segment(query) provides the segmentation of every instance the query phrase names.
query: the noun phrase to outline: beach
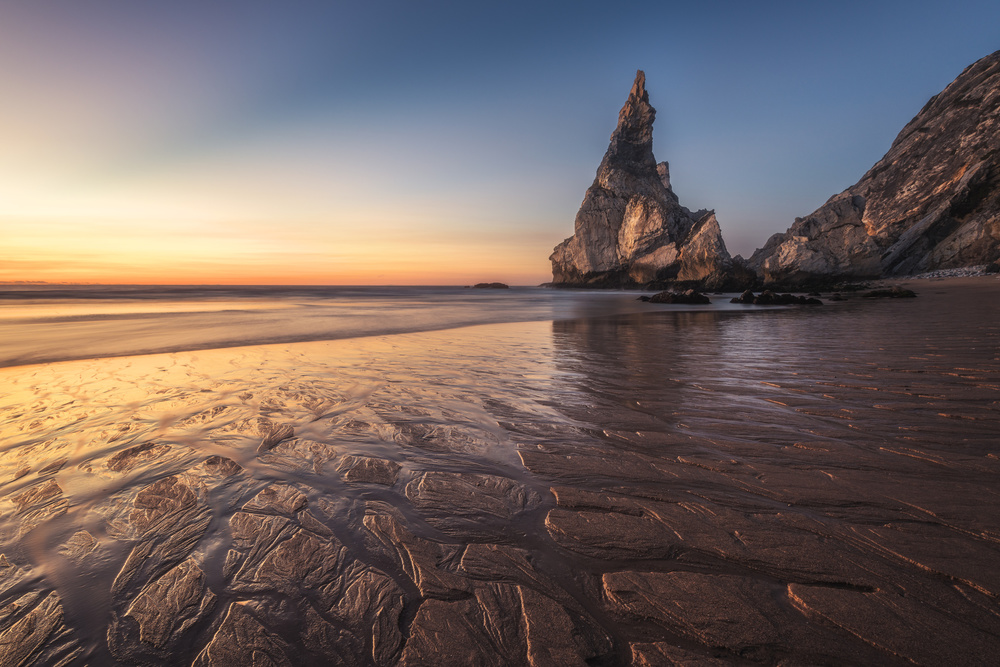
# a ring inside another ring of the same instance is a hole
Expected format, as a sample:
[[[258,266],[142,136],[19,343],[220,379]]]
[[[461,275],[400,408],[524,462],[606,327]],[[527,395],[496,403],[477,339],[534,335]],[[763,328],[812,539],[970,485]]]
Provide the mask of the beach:
[[[642,304],[634,293],[531,290],[484,294],[475,290],[236,293],[51,294],[3,300],[0,345],[0,664],[318,664],[374,665],[985,664],[1000,652],[1000,308],[1000,279],[985,277],[903,281],[918,299],[851,299],[815,307],[764,308],[731,304],[726,294],[707,307]]]

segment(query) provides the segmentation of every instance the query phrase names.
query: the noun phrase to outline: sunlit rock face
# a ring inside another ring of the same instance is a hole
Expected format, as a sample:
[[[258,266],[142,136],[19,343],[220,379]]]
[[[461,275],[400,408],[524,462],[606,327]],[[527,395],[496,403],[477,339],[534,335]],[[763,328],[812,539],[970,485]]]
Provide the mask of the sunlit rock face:
[[[1000,124],[1000,50],[974,63],[932,100],[900,132],[886,155],[855,185],[835,196],[811,215],[797,219],[787,232],[773,236],[748,262],[767,282],[802,283],[813,279],[878,277],[987,264],[1000,258]]]
[[[728,279],[734,264],[725,246],[713,211],[691,212],[680,204],[670,185],[667,162],[657,164],[652,151],[652,128],[656,111],[649,103],[644,72],[639,70],[593,184],[587,191],[576,218],[574,235],[556,247],[550,258],[553,268],[553,284],[565,286],[626,287],[676,280],[702,282],[710,286],[719,286]]]

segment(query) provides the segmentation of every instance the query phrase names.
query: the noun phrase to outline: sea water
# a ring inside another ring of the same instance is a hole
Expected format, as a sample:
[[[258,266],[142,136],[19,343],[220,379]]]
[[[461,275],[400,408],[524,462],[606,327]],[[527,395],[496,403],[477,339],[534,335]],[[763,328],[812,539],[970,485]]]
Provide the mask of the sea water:
[[[282,342],[326,340],[445,329],[478,324],[523,321],[560,320],[679,308],[637,302],[637,292],[560,290],[536,288],[478,289],[446,287],[331,287],[7,285],[0,288],[0,367],[5,366],[93,357],[116,356]],[[719,299],[706,309],[732,308],[727,299]]]

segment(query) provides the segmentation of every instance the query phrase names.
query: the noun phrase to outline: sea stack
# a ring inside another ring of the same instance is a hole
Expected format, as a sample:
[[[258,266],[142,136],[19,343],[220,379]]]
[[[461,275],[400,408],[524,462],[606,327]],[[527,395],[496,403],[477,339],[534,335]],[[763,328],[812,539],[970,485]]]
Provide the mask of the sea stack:
[[[798,218],[784,234],[776,234],[750,258],[749,263],[765,283],[800,284],[828,282],[832,280],[874,278],[988,264],[1000,257],[1000,50],[972,64],[917,114],[900,132],[886,155],[855,184],[832,198],[806,218]]]
[[[556,247],[550,258],[553,269],[553,285],[568,287],[625,287],[656,286],[678,282],[694,283],[709,289],[718,289],[733,281],[734,269],[740,268],[727,251],[714,210],[691,212],[680,204],[670,185],[668,163],[657,163],[652,152],[652,128],[656,112],[649,102],[643,71],[639,70],[593,183],[587,191],[575,221],[575,234]]]

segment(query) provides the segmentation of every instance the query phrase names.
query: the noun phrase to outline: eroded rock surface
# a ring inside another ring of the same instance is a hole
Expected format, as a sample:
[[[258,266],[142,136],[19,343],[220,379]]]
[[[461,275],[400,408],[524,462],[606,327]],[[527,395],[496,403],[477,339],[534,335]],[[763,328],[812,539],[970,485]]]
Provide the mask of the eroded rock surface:
[[[427,522],[447,533],[461,536],[466,535],[498,534],[518,515],[535,508],[541,501],[538,493],[506,477],[469,473],[430,472],[412,480],[405,488],[406,496],[416,507],[425,512]]]
[[[22,587],[28,574],[25,570],[9,562],[5,555],[0,554],[0,667],[18,667],[36,664],[69,664],[80,656],[83,651],[70,628],[66,626],[60,596],[54,592],[45,593],[38,591],[23,592]]]
[[[290,655],[286,650],[287,644],[265,627],[249,609],[250,604],[235,602],[230,605],[219,629],[192,664],[196,666],[227,665],[271,665],[285,667],[290,667],[294,664]]]
[[[72,535],[70,539],[59,549],[60,553],[67,558],[77,561],[81,561],[85,559],[99,547],[98,541],[87,530],[80,530]]]
[[[575,221],[574,235],[557,246],[551,256],[554,286],[623,287],[675,281],[696,282],[712,289],[753,279],[749,273],[731,258],[725,246],[717,219],[712,211],[692,212],[681,206],[671,188],[667,163],[656,163],[652,150],[652,127],[656,111],[649,103],[644,73],[639,70],[593,184],[587,191]]]
[[[537,667],[548,665],[587,665],[587,659],[594,656],[592,641],[577,631],[573,621],[562,606],[541,594],[527,588],[502,584],[479,585],[472,596],[456,601],[430,600],[421,605],[411,627],[411,634],[400,660],[400,665],[466,665],[525,664]]]
[[[197,623],[205,619],[215,606],[217,597],[207,586],[204,572],[193,559],[188,559],[145,586],[123,615],[113,617],[108,634],[109,648],[118,658],[129,661],[158,660],[167,660],[177,652],[187,633]]]
[[[389,506],[374,504],[369,507],[364,519],[364,525],[379,542],[374,547],[382,550],[400,566],[424,598],[448,599],[465,597],[472,593],[472,583],[469,579],[449,570],[461,550],[456,546],[419,538],[406,528],[402,517]]]
[[[236,512],[229,523],[234,547],[227,554],[223,572],[229,578],[231,591],[256,597],[261,601],[253,612],[231,608],[233,629],[245,628],[274,652],[280,646],[280,655],[301,656],[300,645],[313,661],[324,656],[339,656],[345,664],[389,664],[398,653],[402,639],[399,622],[403,604],[402,589],[383,572],[361,562],[306,508],[305,499],[293,489],[280,487],[265,495],[266,488],[246,508],[255,512]],[[238,651],[224,623],[208,647],[207,654]],[[289,614],[303,620],[295,633],[280,638],[267,629],[286,627]],[[261,513],[270,511],[279,512],[284,515]]]
[[[166,453],[169,449],[168,445],[151,442],[146,442],[122,450],[110,457],[107,462],[107,466],[111,471],[118,472],[126,472],[132,468],[141,461],[153,459]]]
[[[1000,158],[995,139],[1000,130],[1000,51],[975,62],[933,99],[902,129],[886,155],[855,184],[806,217],[798,219],[784,234],[776,234],[748,260],[764,281],[785,284],[910,274],[992,263],[1000,257]]]
[[[47,663],[55,665],[57,661],[64,664],[81,653],[75,646],[68,629],[64,624],[59,598],[55,593],[51,593],[29,611],[0,632],[0,664],[5,667]],[[27,601],[23,598],[14,602],[12,608],[7,611],[15,615]]]
[[[400,465],[390,460],[359,456],[349,455],[344,457],[338,465],[338,470],[344,474],[344,478],[349,482],[360,483],[370,483],[391,486],[395,483],[400,469]]]

